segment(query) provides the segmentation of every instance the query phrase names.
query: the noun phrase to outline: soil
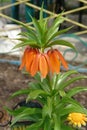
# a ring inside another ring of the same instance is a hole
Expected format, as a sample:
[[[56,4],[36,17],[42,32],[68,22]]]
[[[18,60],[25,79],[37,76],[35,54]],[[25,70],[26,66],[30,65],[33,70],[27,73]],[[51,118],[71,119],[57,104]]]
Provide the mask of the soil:
[[[0,63],[0,111],[3,111],[5,114],[5,116],[8,116],[6,114],[3,107],[6,106],[10,106],[8,107],[12,108],[19,102],[23,101],[24,99],[24,97],[20,96],[21,97],[17,97],[9,101],[9,99],[10,95],[17,91],[18,90],[28,87],[28,82],[29,82],[33,79],[28,75],[23,74],[20,70],[19,72],[19,66],[10,64],[8,63]],[[19,60],[19,58],[14,56],[0,55],[0,59],[4,59],[8,60],[6,59],[11,60],[11,59],[14,60]],[[0,125],[2,121],[2,124],[4,124],[4,121],[0,120]],[[2,130],[5,128],[1,128],[0,126],[0,130]],[[8,117],[6,117],[4,117],[6,118]]]
[[[24,99],[24,97],[23,96],[17,97],[9,101],[10,100],[8,100],[11,94],[20,89],[22,89],[28,87],[28,83],[33,79],[28,75],[23,74],[20,70],[19,72],[19,66],[10,64],[8,63],[0,63],[0,111],[4,111],[3,108],[5,106],[9,106],[11,108],[15,106],[19,101],[23,101]],[[81,102],[81,104],[83,104],[87,109],[87,92],[83,92],[85,93],[81,93],[74,97],[77,99],[77,100]],[[19,60],[19,58],[14,56],[0,55],[0,59],[6,59]],[[87,87],[87,80],[80,80],[82,81],[77,82],[79,81],[76,82],[75,86],[78,85],[76,86],[80,86],[82,85]],[[0,127],[0,130],[2,130],[4,129]],[[5,129],[7,130],[7,128]]]

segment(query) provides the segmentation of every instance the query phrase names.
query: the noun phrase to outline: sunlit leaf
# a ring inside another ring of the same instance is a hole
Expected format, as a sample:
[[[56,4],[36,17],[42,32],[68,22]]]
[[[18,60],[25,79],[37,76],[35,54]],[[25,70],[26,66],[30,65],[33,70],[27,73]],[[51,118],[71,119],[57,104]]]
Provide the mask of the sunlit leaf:
[[[63,89],[76,81],[82,79],[86,79],[87,77],[87,76],[76,76],[78,77],[71,78],[71,79],[66,81],[61,87],[60,89]]]
[[[10,96],[10,100],[11,99],[15,97],[20,95],[24,95],[29,93],[29,89],[22,89],[18,91],[17,91]]]
[[[63,116],[73,112],[76,112],[85,113],[85,111],[83,107],[72,105],[74,104],[69,104],[71,105],[68,105],[62,109],[60,111],[61,116]],[[86,113],[87,113],[87,112],[86,111]]]
[[[26,40],[24,43],[24,41],[14,46],[13,49],[14,49],[26,46],[31,46],[35,48],[35,47],[39,48],[40,46],[35,42],[31,40]]]
[[[53,35],[58,31],[59,27],[59,26],[64,20],[64,18],[60,15],[62,14],[58,15],[58,16],[54,21],[53,23],[49,29],[47,33],[47,41],[45,42],[48,42]]]
[[[64,40],[62,40],[58,39],[60,40],[55,40],[47,45],[47,47],[48,47],[56,45],[66,46],[71,48],[75,50],[76,51],[75,47],[69,42]]]
[[[21,112],[13,119],[11,126],[13,125],[18,121],[26,119],[29,115],[41,113],[41,109],[39,108],[25,108],[27,109],[23,109],[25,110]]]
[[[53,35],[49,40],[49,41],[53,40],[53,39],[58,37],[59,35],[63,34],[71,29],[73,27],[71,27],[61,30],[59,30],[53,34]]]
[[[67,96],[71,97],[77,94],[78,93],[87,91],[87,87],[85,87],[81,86],[83,87],[78,87],[72,88],[72,89],[68,91]]]
[[[62,74],[60,74],[62,73],[58,74],[57,78],[58,76],[57,80],[56,85],[55,83],[56,89],[62,88],[61,87],[70,75],[78,73],[78,72],[74,70],[71,70],[67,72]]]
[[[42,122],[43,121],[38,121],[40,122],[37,122],[33,124],[26,128],[26,130],[39,130],[41,128]]]
[[[26,100],[27,101],[34,99],[35,99],[41,94],[47,95],[46,94],[43,90],[34,90],[30,92]]]

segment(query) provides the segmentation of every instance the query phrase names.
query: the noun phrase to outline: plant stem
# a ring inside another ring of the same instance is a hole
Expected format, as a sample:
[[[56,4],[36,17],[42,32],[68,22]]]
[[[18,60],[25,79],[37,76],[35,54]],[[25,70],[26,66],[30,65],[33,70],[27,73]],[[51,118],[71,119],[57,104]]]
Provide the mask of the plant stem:
[[[42,48],[40,49],[41,53],[44,53],[44,48]]]

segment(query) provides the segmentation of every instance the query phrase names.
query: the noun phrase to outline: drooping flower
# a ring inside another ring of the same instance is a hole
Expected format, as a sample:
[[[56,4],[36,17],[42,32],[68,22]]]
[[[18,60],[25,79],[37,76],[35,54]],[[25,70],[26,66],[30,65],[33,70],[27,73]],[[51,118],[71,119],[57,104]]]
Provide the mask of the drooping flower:
[[[24,52],[22,59],[22,62],[19,69],[21,70],[24,66],[29,73],[31,69],[31,63],[32,65],[33,59],[37,56],[35,55],[39,53],[37,49],[32,49],[34,48],[27,47]]]
[[[40,72],[42,77],[45,78],[49,72],[52,72],[53,74],[56,73],[58,74],[60,71],[60,66],[62,61],[63,66],[67,69],[68,67],[67,63],[60,52],[56,49],[51,50],[53,49],[48,50],[48,52],[47,53],[43,53],[38,50],[40,49],[38,49],[27,47],[24,52],[22,59],[22,62],[20,68],[19,67],[20,71],[24,66],[26,70],[26,71],[30,73],[32,77],[33,76],[38,72]]]
[[[50,66],[52,73],[57,73],[57,75],[60,71],[60,68],[61,62],[65,68],[68,69],[68,65],[61,53],[56,49],[51,49],[49,50],[48,50],[47,54],[49,58],[50,64]]]
[[[81,125],[84,125],[85,127],[87,120],[87,118],[85,114],[79,113],[71,113],[67,116],[69,117],[67,118],[69,122],[69,124],[73,125],[74,127],[78,126],[76,127],[81,127]]]
[[[47,75],[49,71],[49,63],[48,62],[50,61],[48,61],[45,53],[39,53],[41,52],[37,53],[33,60],[32,64],[31,65],[30,73],[33,77],[37,72],[40,72],[42,77],[45,78]]]
[[[19,67],[20,71],[24,66],[27,72],[28,71],[31,75],[32,76],[33,76],[38,72],[40,72],[42,77],[45,78],[47,75],[49,71],[49,62],[48,57],[46,53],[42,53],[38,51],[40,50],[29,48],[31,47],[27,47],[24,52],[24,54],[22,58],[22,62],[20,68]]]

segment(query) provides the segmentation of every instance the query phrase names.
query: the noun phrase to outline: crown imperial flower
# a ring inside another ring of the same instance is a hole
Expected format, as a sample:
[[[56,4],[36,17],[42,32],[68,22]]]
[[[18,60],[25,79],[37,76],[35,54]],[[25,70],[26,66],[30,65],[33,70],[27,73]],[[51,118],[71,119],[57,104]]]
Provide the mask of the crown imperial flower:
[[[60,65],[62,61],[63,66],[67,69],[68,69],[68,65],[61,53],[56,49],[51,49],[49,50],[48,50],[47,54],[48,54],[50,65],[52,73],[57,73],[57,75],[60,71]]]
[[[40,72],[42,77],[45,78],[49,71],[49,63],[47,62],[49,62],[47,54],[39,52],[39,50],[37,49],[33,49],[29,47],[28,46],[25,50],[22,58],[22,62],[19,69],[21,70],[21,69],[25,67],[26,71],[30,73],[32,75],[30,76],[34,76],[37,72]]]
[[[44,53],[43,51],[43,53],[38,50],[40,49],[30,48],[32,47],[27,47],[24,52],[22,59],[22,61],[21,65],[19,69],[22,69],[24,67],[27,69],[25,70],[31,74],[31,76],[33,76],[38,72],[40,72],[42,77],[45,78],[49,72],[52,72],[52,74],[56,73],[57,75],[60,71],[60,65],[61,61],[63,65],[67,70],[68,66],[67,63],[60,52],[56,49],[51,49],[46,52],[48,53]]]
[[[84,125],[85,127],[87,120],[87,118],[85,114],[79,113],[71,113],[67,116],[69,117],[67,118],[69,122],[70,125],[71,123],[74,127],[78,126],[76,127],[81,127],[81,125]]]

